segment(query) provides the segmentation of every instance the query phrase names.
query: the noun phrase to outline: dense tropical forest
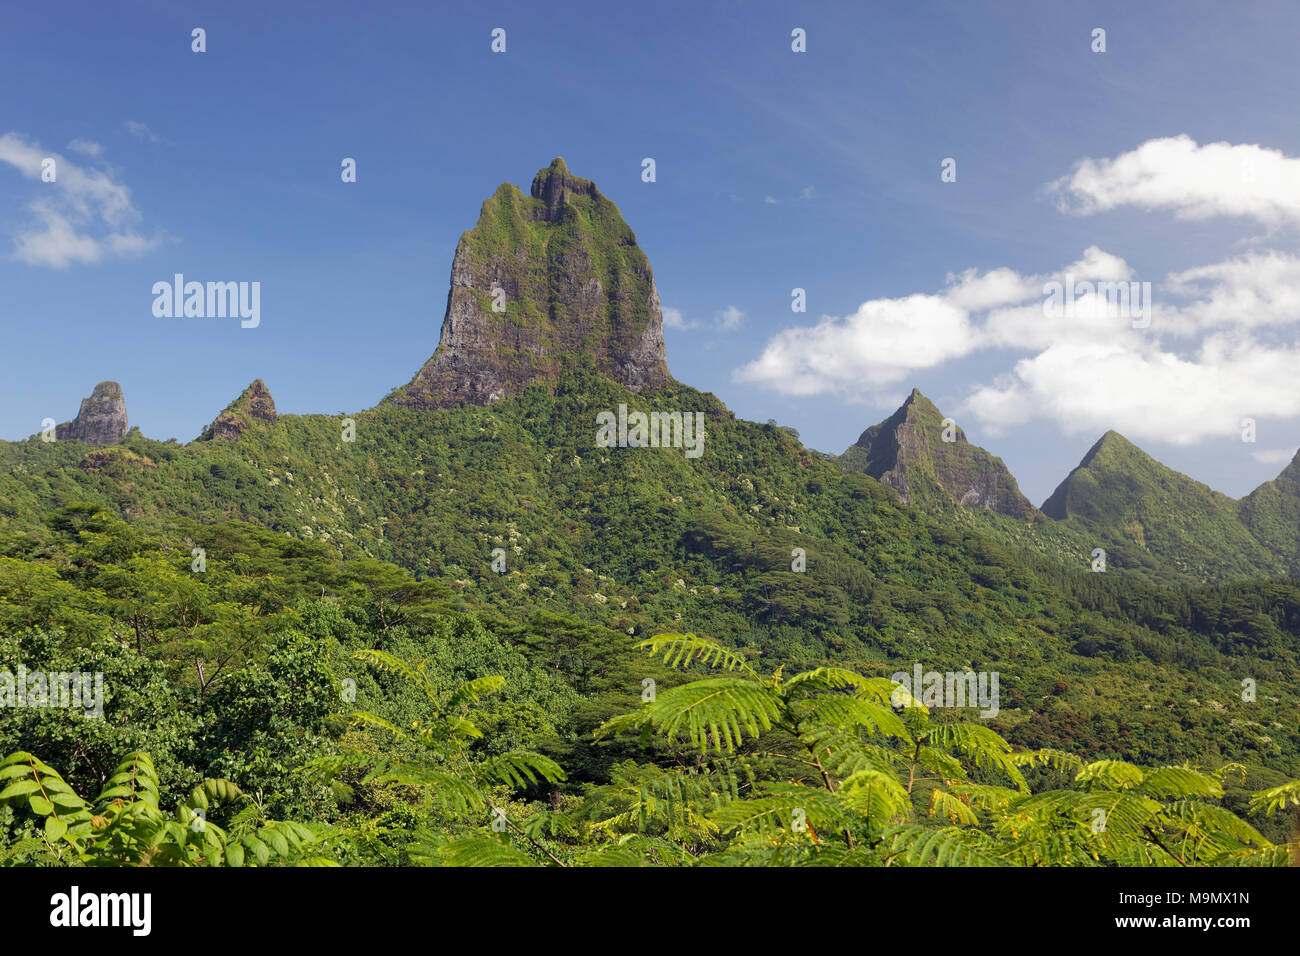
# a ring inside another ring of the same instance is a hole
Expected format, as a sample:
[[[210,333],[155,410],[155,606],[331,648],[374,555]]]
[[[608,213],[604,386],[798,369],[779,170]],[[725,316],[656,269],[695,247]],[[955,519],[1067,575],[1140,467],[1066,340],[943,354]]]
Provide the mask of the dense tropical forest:
[[[1288,579],[1199,581],[1153,560],[1142,574],[1093,573],[1074,529],[1055,535],[999,517],[905,506],[892,488],[803,447],[789,429],[737,420],[713,397],[670,382],[654,405],[707,411],[707,453],[692,461],[678,448],[593,448],[596,412],[647,400],[587,370],[489,406],[426,410],[384,404],[356,415],[253,418],[239,400],[222,415],[238,437],[158,442],[132,431],[116,445],[33,439],[0,445],[0,661],[32,671],[103,674],[103,718],[66,708],[0,709],[0,857],[6,865],[152,864],[533,865],[1284,865],[1294,850],[1293,813],[1300,804],[1300,584]],[[928,705],[890,679],[918,664],[929,670],[999,674],[998,711]]]

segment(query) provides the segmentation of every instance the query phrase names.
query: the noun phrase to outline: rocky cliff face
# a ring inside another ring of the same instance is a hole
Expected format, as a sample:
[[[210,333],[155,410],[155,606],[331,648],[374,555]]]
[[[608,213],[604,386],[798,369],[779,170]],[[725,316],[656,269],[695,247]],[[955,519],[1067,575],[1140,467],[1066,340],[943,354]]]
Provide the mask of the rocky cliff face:
[[[258,379],[249,385],[234,402],[227,406],[200,436],[200,440],[219,438],[238,440],[243,432],[250,427],[272,425],[278,423],[278,415],[273,398],[262,380]]]
[[[82,400],[78,414],[73,421],[57,425],[55,434],[58,440],[79,440],[95,445],[107,445],[121,440],[128,431],[127,413],[122,389],[117,382],[105,381],[96,385],[91,396]]]
[[[483,204],[477,226],[460,237],[452,266],[451,285],[437,350],[412,381],[389,397],[398,406],[436,408],[465,404],[484,405],[503,400],[532,382],[552,380],[572,365],[587,364],[632,391],[651,390],[669,381],[660,302],[649,262],[618,210],[590,181],[571,175],[559,157],[535,176],[528,197],[512,184],[504,184]]]
[[[969,443],[963,431],[953,425],[953,442],[944,441],[944,415],[915,388],[901,407],[886,420],[864,431],[856,443],[841,456],[841,465],[850,470],[864,472],[897,490],[903,503],[926,507],[951,502],[967,507],[983,509],[1018,518],[1032,518],[1037,511],[1023,495],[1002,460]]]

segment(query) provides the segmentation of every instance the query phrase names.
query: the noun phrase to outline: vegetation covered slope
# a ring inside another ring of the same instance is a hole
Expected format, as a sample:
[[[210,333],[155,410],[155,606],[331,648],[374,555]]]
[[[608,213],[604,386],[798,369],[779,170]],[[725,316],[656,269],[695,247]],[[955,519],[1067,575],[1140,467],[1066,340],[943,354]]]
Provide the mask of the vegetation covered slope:
[[[1106,432],[1042,506],[1045,514],[1073,525],[1107,551],[1107,565],[1119,570],[1132,569],[1158,573],[1164,565],[1205,581],[1284,576],[1288,567],[1283,555],[1260,543],[1238,516],[1238,502],[1164,466],[1114,431]]]
[[[1256,539],[1284,560],[1287,571],[1293,577],[1300,576],[1300,454],[1288,464],[1276,479],[1263,484],[1240,502],[1237,509],[1240,518]]]
[[[77,466],[98,451],[78,443],[29,441],[0,447],[4,515],[18,558],[47,535],[52,510],[84,501],[130,524],[187,562],[196,532],[175,529],[178,515],[207,527],[248,520],[301,547],[314,542],[342,558],[391,560],[479,610],[523,621],[537,614],[565,615],[631,638],[687,627],[776,666],[837,662],[879,676],[914,666],[1000,672],[1004,699],[997,723],[1013,740],[1046,740],[1142,760],[1228,756],[1282,769],[1291,766],[1300,750],[1294,734],[1296,627],[1293,584],[1174,589],[1073,569],[991,539],[983,530],[903,506],[890,489],[811,455],[783,429],[736,421],[711,397],[674,384],[656,396],[656,404],[707,411],[706,453],[692,460],[677,448],[597,448],[593,440],[596,411],[643,400],[595,374],[574,373],[550,389],[530,388],[513,402],[426,412],[384,406],[355,416],[355,442],[344,441],[345,422],[325,416],[289,416],[239,436],[178,446],[129,435],[121,449],[132,457],[87,470]],[[1241,681],[1249,676],[1261,689],[1257,702],[1241,701]]]
[[[944,425],[949,421],[930,400],[914,389],[902,406],[886,420],[867,429],[839,459],[845,468],[865,473],[898,491],[902,502],[934,510],[952,503],[1022,519],[1034,518],[1036,512],[1000,459],[969,443],[964,432],[954,424]]]

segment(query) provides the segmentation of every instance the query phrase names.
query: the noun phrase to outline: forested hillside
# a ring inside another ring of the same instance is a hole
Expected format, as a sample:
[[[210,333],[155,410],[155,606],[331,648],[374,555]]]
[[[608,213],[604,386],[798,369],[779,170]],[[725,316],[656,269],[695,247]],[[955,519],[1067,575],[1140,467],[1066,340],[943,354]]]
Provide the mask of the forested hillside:
[[[149,754],[167,814],[207,779],[226,780],[244,796],[213,803],[214,828],[254,859],[260,831],[275,820],[307,825],[285,856],[346,862],[693,862],[821,862],[829,830],[857,863],[1162,861],[1193,819],[1224,828],[1196,862],[1285,860],[1286,816],[1250,796],[1299,776],[1300,586],[1288,582],[1165,588],[995,542],[976,527],[900,504],[893,490],[808,452],[784,429],[736,421],[714,398],[673,384],[655,406],[707,411],[706,455],[688,460],[680,449],[594,448],[595,412],[644,400],[589,372],[502,403],[429,412],[382,406],[352,417],[247,418],[237,436],[176,445],[132,434],[108,448],[34,439],[4,446],[0,602],[5,658],[48,671],[103,671],[108,694],[102,722],[64,711],[9,710],[0,726],[0,751],[32,754],[1,771],[12,782],[58,772],[76,794],[93,799],[128,754]],[[915,666],[999,673],[999,713],[893,707],[888,676]],[[636,644],[667,632],[699,634],[682,646],[726,664],[718,713],[679,703],[709,673],[670,668]],[[37,836],[26,790],[1,811],[11,863],[97,852],[93,826],[76,846]],[[1098,790],[1134,803],[1124,834],[1091,831]],[[1050,830],[1067,827],[1062,858],[1011,822],[1024,814]],[[1225,822],[1218,808],[1235,811],[1259,833]],[[1146,835],[1153,819],[1166,837],[1164,850]]]

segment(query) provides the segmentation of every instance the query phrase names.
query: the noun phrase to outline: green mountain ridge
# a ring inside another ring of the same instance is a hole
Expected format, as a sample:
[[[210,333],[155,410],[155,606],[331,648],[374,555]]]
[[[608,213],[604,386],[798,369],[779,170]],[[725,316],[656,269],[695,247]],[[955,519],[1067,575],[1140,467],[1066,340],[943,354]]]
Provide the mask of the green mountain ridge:
[[[905,402],[891,417],[863,432],[856,443],[839,456],[843,467],[868,474],[899,492],[902,503],[934,508],[946,502],[994,512],[1014,518],[1032,519],[1037,510],[1023,495],[1002,460],[969,443],[963,430],[955,425],[945,429],[945,418],[938,408],[915,388]]]
[[[1280,539],[1272,546],[1259,540],[1241,516],[1242,504],[1162,464],[1114,431],[1107,431],[1045,502],[1041,510],[1050,517],[1073,526],[1107,552],[1107,568],[1156,570],[1162,565],[1201,580],[1224,580],[1286,576],[1294,563],[1295,541],[1284,551]],[[1277,508],[1283,495],[1281,488],[1272,500]]]
[[[80,792],[95,793],[125,753],[153,751],[172,806],[211,776],[259,795],[254,812],[339,825],[345,835],[324,851],[345,862],[410,862],[557,849],[572,859],[588,841],[655,860],[675,839],[682,860],[770,844],[779,827],[753,840],[705,807],[674,819],[679,773],[736,802],[721,810],[744,814],[785,792],[802,808],[833,777],[844,800],[870,793],[874,824],[855,823],[866,848],[897,818],[926,840],[982,809],[954,797],[1023,772],[1036,795],[1070,785],[1060,749],[1130,787],[1136,770],[1109,761],[1190,765],[1231,778],[1218,803],[1284,840],[1284,823],[1251,811],[1250,794],[1300,773],[1300,581],[1199,582],[1202,571],[1250,578],[1257,557],[1230,501],[1163,467],[1115,434],[1103,438],[1053,499],[1057,521],[1029,507],[1000,460],[964,440],[943,442],[941,413],[919,393],[839,459],[808,451],[788,429],[737,419],[717,397],[673,380],[659,361],[623,361],[656,328],[649,263],[610,217],[614,246],[602,243],[599,194],[556,161],[535,180],[532,197],[503,187],[458,249],[442,343],[410,385],[369,409],[346,415],[279,415],[263,381],[252,382],[194,442],[156,441],[133,429],[103,447],[76,440],[0,442],[0,657],[49,671],[105,671],[105,720],[84,740],[69,713],[0,710],[0,754],[26,750],[63,769]],[[857,756],[815,773],[783,753],[807,731],[815,758],[897,722],[921,728],[915,709],[863,710],[859,688],[920,666],[926,671],[998,675],[1001,697],[987,715],[935,703],[924,741],[883,755],[887,790],[853,790]],[[693,733],[742,766],[729,784],[678,735],[598,734],[616,716],[627,730],[698,690],[722,708],[733,695],[761,701],[781,689],[789,719],[731,753],[712,710]],[[601,447],[597,417],[620,407],[704,413],[703,455],[689,459],[676,447]],[[1089,573],[1088,553],[1109,523],[1168,509],[1182,495],[1242,557],[1212,566],[1196,516],[1175,515],[1134,542],[1117,537],[1112,574]],[[703,686],[636,643],[669,633],[728,666]],[[1,809],[0,854],[46,854],[30,823]],[[1253,503],[1250,519],[1281,536],[1291,475]],[[1047,808],[1044,840],[1097,840],[1088,823]],[[492,313],[481,286],[511,281],[527,307]],[[491,782],[490,802],[468,804],[458,773]],[[834,740],[802,724],[817,712],[843,715]],[[505,806],[517,831],[488,833],[488,807]],[[652,833],[632,832],[650,804],[670,807]],[[1163,796],[1170,774],[1151,770],[1150,787]],[[1196,546],[1198,559],[1176,567],[1176,549]],[[877,792],[898,802],[880,816]]]

